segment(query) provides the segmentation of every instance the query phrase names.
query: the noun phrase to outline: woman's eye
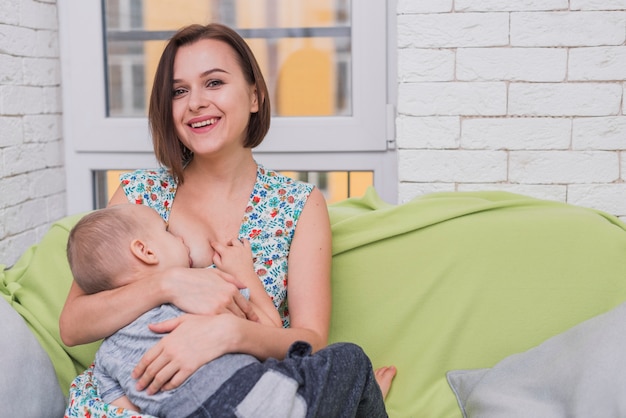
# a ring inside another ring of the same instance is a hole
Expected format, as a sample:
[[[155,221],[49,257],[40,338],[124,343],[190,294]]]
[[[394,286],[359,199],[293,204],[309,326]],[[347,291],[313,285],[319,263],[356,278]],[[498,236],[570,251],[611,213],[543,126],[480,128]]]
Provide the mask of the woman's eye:
[[[178,88],[180,89],[174,89],[172,93],[172,96],[175,97],[179,96],[185,93],[185,91],[186,90]]]
[[[220,80],[209,80],[207,83],[207,87],[213,88],[221,86],[224,83]]]

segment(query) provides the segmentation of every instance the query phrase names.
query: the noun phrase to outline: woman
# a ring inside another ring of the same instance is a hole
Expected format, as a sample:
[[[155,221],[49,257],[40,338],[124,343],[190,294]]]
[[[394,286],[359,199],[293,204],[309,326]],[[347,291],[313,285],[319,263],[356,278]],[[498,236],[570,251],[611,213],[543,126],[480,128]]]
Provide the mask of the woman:
[[[282,359],[295,341],[307,341],[315,352],[325,346],[328,338],[331,305],[330,284],[331,236],[326,204],[320,191],[310,185],[294,181],[257,165],[251,150],[260,144],[269,128],[270,110],[267,88],[255,58],[244,41],[231,29],[214,24],[206,26],[195,25],[178,32],[167,45],[158,66],[150,101],[149,118],[157,160],[166,168],[152,171],[141,170],[123,177],[121,186],[108,204],[113,205],[128,201],[145,204],[157,209],[175,234],[182,237],[191,250],[193,269],[178,269],[148,281],[140,280],[123,288],[87,296],[73,283],[60,319],[61,336],[67,345],[87,343],[108,336],[150,309],[164,303],[172,303],[190,314],[151,327],[152,331],[169,334],[147,353],[136,367],[133,376],[138,379],[138,388],[152,393],[177,387],[202,365],[226,353],[240,352],[250,354],[262,360],[272,357]],[[266,327],[257,322],[247,301],[240,295],[237,279],[215,269],[200,269],[212,265],[213,245],[224,244],[237,237],[250,239],[256,256],[255,266],[283,321],[284,328]],[[386,370],[386,380],[390,381],[394,371]],[[289,290],[287,303],[287,268]]]

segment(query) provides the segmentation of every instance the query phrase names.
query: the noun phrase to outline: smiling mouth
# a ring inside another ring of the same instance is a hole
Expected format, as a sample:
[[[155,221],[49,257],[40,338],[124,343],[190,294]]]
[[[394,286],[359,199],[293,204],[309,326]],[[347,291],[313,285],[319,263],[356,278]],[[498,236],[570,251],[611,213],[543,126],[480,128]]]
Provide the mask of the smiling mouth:
[[[202,121],[192,123],[189,125],[193,128],[199,128],[215,124],[218,120],[217,118],[213,118]]]

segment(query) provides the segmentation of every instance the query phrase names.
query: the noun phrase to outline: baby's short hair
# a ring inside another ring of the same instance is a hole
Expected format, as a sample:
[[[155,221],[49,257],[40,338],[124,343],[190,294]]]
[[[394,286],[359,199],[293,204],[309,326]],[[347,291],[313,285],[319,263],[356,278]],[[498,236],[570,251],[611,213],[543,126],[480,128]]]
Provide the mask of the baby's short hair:
[[[129,244],[137,230],[136,220],[119,205],[93,211],[84,216],[70,231],[67,246],[67,257],[74,279],[78,285],[85,293],[89,294],[111,289],[115,287],[113,280],[122,270],[130,267],[128,262],[130,254]]]

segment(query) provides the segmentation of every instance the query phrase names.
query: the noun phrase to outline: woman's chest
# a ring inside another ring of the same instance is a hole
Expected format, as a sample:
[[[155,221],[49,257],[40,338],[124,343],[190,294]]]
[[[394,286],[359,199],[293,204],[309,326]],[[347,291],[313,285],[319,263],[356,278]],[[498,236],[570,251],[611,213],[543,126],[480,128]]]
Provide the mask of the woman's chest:
[[[182,238],[189,249],[194,267],[204,268],[211,265],[214,253],[211,243],[216,242],[224,244],[230,240],[238,237],[242,219],[241,209],[231,208],[224,208],[220,210],[215,210],[208,207],[201,211],[183,210],[179,211],[173,210],[169,220],[169,229],[173,234]]]

